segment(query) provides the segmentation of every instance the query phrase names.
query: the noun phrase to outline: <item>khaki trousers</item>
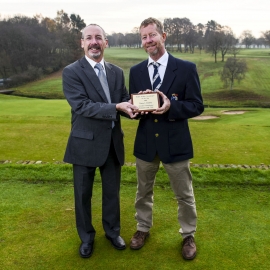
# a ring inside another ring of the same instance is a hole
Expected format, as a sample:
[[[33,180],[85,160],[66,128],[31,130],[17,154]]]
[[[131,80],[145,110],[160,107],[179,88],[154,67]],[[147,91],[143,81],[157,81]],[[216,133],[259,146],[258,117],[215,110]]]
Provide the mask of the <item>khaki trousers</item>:
[[[195,235],[197,219],[196,207],[192,184],[192,178],[189,166],[189,160],[182,161],[168,164],[162,163],[169,177],[170,183],[178,204],[178,220],[180,225],[180,229],[179,231],[183,238],[189,235]],[[152,213],[153,203],[153,189],[155,181],[155,177],[160,165],[160,160],[158,156],[151,162],[147,162],[137,158],[136,157],[137,178],[137,189],[135,205],[136,212],[135,217],[137,221],[137,230],[148,232],[153,225],[153,217]]]

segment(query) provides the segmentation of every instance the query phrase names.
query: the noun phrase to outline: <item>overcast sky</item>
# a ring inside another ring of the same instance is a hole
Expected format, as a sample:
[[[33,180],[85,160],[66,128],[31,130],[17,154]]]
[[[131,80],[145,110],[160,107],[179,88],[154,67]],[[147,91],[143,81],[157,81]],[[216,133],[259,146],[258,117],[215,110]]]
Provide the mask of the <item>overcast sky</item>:
[[[270,0],[223,0],[225,1],[217,0],[156,0],[152,1],[140,0],[76,0],[71,1],[67,0],[0,0],[0,18],[4,18],[20,14],[25,16],[32,17],[37,14],[42,14],[44,17],[55,18],[58,10],[63,10],[69,15],[73,13],[80,15],[86,24],[96,23],[103,27],[108,34],[115,32],[123,32],[121,33],[131,32],[134,27],[138,27],[143,19],[150,17],[154,17],[162,20],[165,18],[180,18],[187,17],[194,25],[199,23],[206,24],[209,20],[214,20],[223,26],[230,26],[237,37],[245,30],[251,30],[253,35],[257,38],[261,36],[261,31],[270,30]]]

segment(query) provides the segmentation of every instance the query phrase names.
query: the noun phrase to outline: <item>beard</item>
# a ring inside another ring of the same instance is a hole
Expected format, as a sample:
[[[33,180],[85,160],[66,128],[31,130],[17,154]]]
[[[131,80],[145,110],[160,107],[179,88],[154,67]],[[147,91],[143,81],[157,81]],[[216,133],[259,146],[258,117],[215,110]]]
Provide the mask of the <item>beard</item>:
[[[156,46],[155,50],[151,51],[153,50],[149,51],[148,48],[145,48],[146,53],[150,55],[150,56],[154,56],[158,54],[159,50],[158,46],[156,44]]]
[[[88,49],[88,53],[90,57],[95,59],[99,59],[99,58],[101,55],[101,51],[100,51],[96,53],[92,53],[91,50],[91,49],[95,48],[93,49],[97,49],[101,50],[100,46],[89,46]]]
[[[102,52],[95,53],[91,53],[93,52],[88,51],[88,53],[91,58],[98,59],[100,57],[101,53]]]
[[[157,47],[154,51],[149,52],[147,53],[151,56],[153,56],[157,55],[158,51]]]

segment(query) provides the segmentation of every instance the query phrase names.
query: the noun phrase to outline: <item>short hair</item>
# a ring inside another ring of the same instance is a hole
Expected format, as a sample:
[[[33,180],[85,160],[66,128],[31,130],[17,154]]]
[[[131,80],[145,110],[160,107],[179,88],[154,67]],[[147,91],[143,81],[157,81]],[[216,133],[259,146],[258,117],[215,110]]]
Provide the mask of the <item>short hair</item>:
[[[88,25],[82,29],[82,35],[81,39],[84,39],[84,31],[87,27],[92,26],[96,26],[100,28],[101,28],[102,31],[105,39],[107,39],[106,34],[104,30],[100,25],[96,24],[90,24]]]
[[[164,32],[164,28],[162,22],[157,19],[153,18],[154,17],[150,17],[148,18],[143,21],[142,22],[139,28],[140,30],[142,27],[146,27],[150,24],[155,24],[158,32],[162,35]]]

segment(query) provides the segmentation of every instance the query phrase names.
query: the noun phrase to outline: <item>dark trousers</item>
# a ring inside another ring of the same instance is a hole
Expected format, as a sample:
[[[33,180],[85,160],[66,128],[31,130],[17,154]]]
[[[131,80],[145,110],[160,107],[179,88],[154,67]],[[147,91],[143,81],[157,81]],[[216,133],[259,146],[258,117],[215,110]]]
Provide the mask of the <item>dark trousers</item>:
[[[114,238],[120,235],[120,200],[119,196],[120,186],[121,165],[119,164],[112,142],[106,162],[101,166],[99,168],[102,180],[102,222],[105,233],[110,237]],[[82,242],[86,243],[90,243],[94,241],[95,234],[95,230],[92,224],[92,213],[91,204],[92,192],[96,167],[87,167],[73,164],[74,187],[75,209],[76,225],[79,236]]]

